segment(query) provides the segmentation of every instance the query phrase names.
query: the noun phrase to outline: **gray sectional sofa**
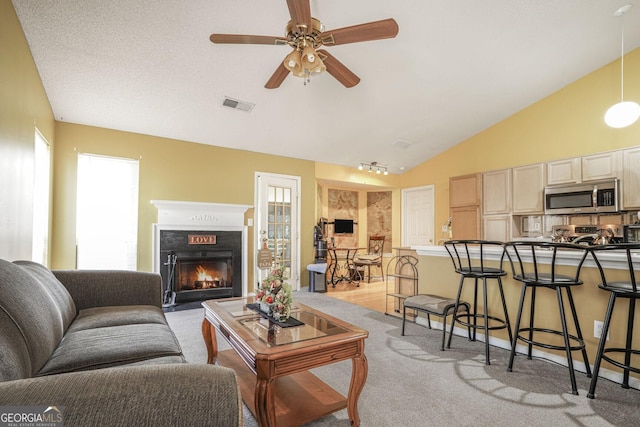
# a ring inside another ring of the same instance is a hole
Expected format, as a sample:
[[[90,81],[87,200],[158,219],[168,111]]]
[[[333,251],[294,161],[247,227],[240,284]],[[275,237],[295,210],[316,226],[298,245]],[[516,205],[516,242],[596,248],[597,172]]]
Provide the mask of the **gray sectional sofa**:
[[[233,370],[211,365],[186,363],[179,344],[167,323],[161,307],[162,282],[158,274],[122,271],[51,271],[39,264],[27,261],[10,262],[0,259],[0,407],[19,406],[50,406],[63,407],[64,426],[193,426],[242,426],[242,404],[236,376]]]

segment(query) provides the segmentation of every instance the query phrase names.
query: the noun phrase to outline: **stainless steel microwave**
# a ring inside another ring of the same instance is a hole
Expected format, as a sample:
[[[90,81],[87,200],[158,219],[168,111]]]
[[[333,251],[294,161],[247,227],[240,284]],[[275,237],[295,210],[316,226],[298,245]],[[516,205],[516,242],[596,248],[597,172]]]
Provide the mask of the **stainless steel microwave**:
[[[578,184],[562,185],[549,186],[545,188],[545,214],[568,214],[601,213],[618,212],[620,209],[620,202],[619,179],[609,179],[611,180],[596,181]]]

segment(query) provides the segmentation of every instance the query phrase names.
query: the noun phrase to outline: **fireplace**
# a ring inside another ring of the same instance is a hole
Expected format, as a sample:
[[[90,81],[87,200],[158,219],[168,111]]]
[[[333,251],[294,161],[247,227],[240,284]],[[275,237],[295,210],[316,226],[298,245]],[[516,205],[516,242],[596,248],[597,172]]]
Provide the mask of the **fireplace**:
[[[164,201],[152,201],[158,208],[158,224],[154,224],[154,271],[161,274],[164,286],[163,305],[168,306],[176,304],[210,299],[242,296],[247,290],[247,228],[244,224],[244,213],[250,206],[218,204]]]
[[[166,292],[171,292],[176,303],[237,296],[242,296],[242,235],[241,231],[173,230],[160,230],[159,234],[160,246],[159,258],[164,261],[160,269],[160,273],[166,286]]]

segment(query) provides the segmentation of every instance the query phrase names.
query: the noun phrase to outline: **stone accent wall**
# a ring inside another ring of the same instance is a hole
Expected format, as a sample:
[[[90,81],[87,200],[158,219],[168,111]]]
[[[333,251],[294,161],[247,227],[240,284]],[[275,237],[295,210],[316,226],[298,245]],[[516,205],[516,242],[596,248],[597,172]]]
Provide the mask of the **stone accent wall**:
[[[367,237],[374,235],[381,235],[385,236],[384,251],[386,253],[392,252],[393,243],[392,242],[392,191],[386,191],[382,192],[367,192]]]
[[[328,219],[330,223],[335,219],[353,219],[357,224],[358,220],[358,192],[354,191],[338,189],[328,189]],[[342,234],[334,235],[333,230],[333,225],[327,226],[327,241],[334,237],[336,247],[354,247],[358,246],[357,231],[358,233],[358,225],[354,224],[354,234]]]

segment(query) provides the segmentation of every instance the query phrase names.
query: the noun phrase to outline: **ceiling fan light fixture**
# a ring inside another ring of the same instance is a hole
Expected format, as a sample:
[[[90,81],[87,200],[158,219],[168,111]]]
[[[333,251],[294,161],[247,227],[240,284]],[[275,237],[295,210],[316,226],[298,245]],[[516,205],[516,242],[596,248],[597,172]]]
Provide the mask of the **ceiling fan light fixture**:
[[[311,45],[306,45],[302,52],[303,61],[306,61],[313,64],[316,59],[317,55],[315,51]]]
[[[301,63],[299,50],[295,49],[284,58],[283,64],[289,71],[295,74],[301,71]]]
[[[317,64],[315,67],[312,71],[316,74],[322,73],[322,72],[326,71],[326,67],[323,61],[319,58],[317,60]]]

